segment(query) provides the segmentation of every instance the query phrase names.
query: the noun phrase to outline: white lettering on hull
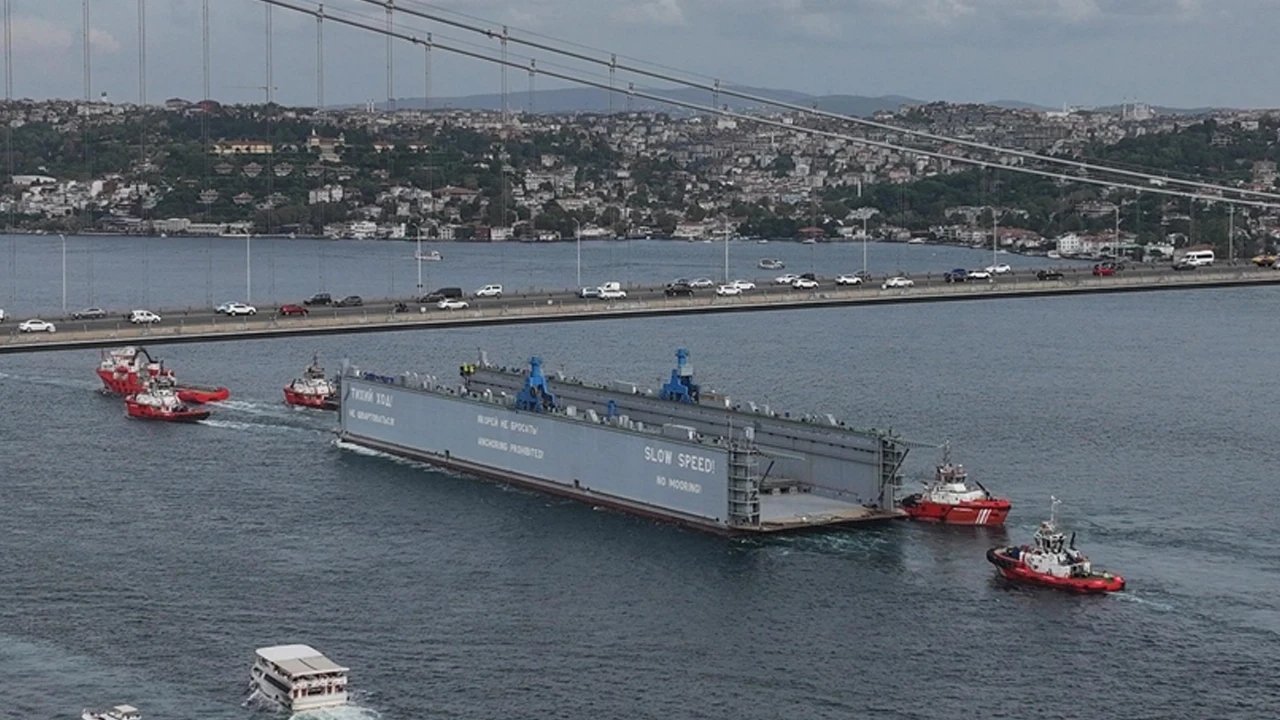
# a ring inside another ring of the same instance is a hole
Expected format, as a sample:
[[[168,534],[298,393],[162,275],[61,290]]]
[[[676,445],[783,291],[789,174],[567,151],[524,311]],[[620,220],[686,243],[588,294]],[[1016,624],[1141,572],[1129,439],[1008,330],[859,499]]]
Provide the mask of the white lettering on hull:
[[[483,437],[478,437],[478,444],[479,446],[503,452],[508,452],[539,460],[543,459],[545,454],[542,449],[496,439]]]
[[[358,420],[389,426],[395,426],[395,418],[377,413],[354,409],[350,411],[350,416]]]
[[[646,461],[659,464],[674,465],[679,468],[709,474],[716,473],[716,460],[712,458],[684,453],[675,453],[671,450],[646,446],[644,450],[644,457]]]
[[[657,485],[693,494],[702,494],[702,485],[700,484],[676,478],[670,478],[660,475],[656,477]]]

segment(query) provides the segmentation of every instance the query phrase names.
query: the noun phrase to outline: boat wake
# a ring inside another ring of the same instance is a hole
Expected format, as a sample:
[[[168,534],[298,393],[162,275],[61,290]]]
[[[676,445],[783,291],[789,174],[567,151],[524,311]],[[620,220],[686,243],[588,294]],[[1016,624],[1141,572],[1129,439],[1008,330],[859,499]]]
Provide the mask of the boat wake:
[[[198,424],[216,428],[257,433],[265,431],[286,434],[296,433],[307,434],[317,434],[324,431],[314,428],[298,427],[289,425],[228,420],[210,418],[199,421]]]
[[[49,376],[30,376],[0,372],[0,382],[12,380],[23,385],[39,385],[79,390],[93,390],[102,388],[100,382],[81,381]]]
[[[1126,592],[1122,593],[1116,593],[1111,596],[1120,601],[1133,603],[1151,608],[1160,612],[1173,612],[1177,609],[1171,604],[1147,599],[1132,592]]]
[[[342,707],[307,711],[291,715],[290,720],[376,720],[382,716],[374,710],[356,705],[349,704]]]

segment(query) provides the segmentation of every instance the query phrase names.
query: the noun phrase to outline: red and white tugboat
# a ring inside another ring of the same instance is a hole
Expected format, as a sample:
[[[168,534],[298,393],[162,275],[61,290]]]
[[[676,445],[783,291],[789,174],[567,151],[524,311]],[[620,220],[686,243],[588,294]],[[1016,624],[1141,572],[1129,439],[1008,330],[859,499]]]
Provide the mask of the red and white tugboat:
[[[314,356],[312,364],[306,368],[303,377],[294,379],[284,390],[286,404],[317,409],[337,410],[339,406],[337,400],[338,389],[336,383],[326,377],[324,368],[318,363],[318,358]]]
[[[964,525],[985,525],[996,526],[1003,525],[1011,507],[1010,500],[994,497],[979,483],[974,483],[977,487],[970,486],[964,466],[951,463],[949,444],[944,447],[943,463],[937,466],[934,482],[923,491],[903,499],[902,508],[911,519],[929,522]]]
[[[1042,523],[1033,538],[1034,545],[999,547],[988,550],[987,558],[1004,578],[1014,582],[1039,585],[1081,594],[1099,594],[1124,590],[1125,580],[1119,575],[1094,569],[1090,560],[1075,548],[1075,533],[1068,544],[1056,525],[1056,508],[1060,501],[1052,497],[1051,518]]]
[[[152,382],[144,391],[125,397],[126,408],[128,416],[133,417],[174,422],[195,422],[208,418],[211,413],[208,409],[190,407],[179,396],[176,390],[160,383]]]
[[[185,384],[179,385],[172,370],[164,367],[163,361],[153,359],[143,347],[129,346],[103,353],[97,373],[104,384],[104,391],[113,394],[127,396],[145,392],[149,384],[156,383],[173,388],[183,402],[198,404],[222,401],[229,398],[229,390],[224,387],[211,387]]]

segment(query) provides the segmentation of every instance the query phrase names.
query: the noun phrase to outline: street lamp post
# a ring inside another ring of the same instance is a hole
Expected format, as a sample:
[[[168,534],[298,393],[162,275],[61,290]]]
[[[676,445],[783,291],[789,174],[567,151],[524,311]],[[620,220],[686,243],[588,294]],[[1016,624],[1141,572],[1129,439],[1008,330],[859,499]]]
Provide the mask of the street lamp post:
[[[1121,206],[1119,202],[1115,206],[1115,226],[1113,244],[1113,253],[1118,259],[1121,257],[1120,246],[1120,214]]]
[[[415,255],[415,259],[417,264],[417,288],[420,296],[422,293],[423,286],[422,279],[422,248],[421,244],[422,236],[422,232],[421,225],[418,226]]]
[[[1228,262],[1233,264],[1234,260],[1234,205],[1229,205],[1229,231],[1228,235],[1229,247],[1229,251]]]
[[[581,270],[581,228],[580,221],[575,218],[574,222],[575,226],[576,249],[577,285],[579,289],[582,287]]]
[[[246,290],[245,303],[251,303],[251,231],[246,230]]]
[[[862,266],[864,281],[868,272],[868,231],[867,224],[869,216],[865,211],[862,215],[862,251],[863,261]]]
[[[67,309],[67,247],[65,234],[60,234],[61,242],[62,281],[62,311],[65,316]]]

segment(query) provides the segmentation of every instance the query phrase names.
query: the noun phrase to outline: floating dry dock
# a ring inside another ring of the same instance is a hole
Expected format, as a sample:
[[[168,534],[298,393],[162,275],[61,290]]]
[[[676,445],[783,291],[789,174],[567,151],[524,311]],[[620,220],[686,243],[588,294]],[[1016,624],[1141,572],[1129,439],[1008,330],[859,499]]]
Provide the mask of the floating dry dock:
[[[543,374],[541,359],[533,357],[528,370],[515,371],[482,363],[463,365],[459,380],[443,381],[433,376],[410,373],[392,377],[345,368],[341,382],[341,438],[347,442],[470,474],[520,485],[628,512],[724,534],[754,534],[831,527],[900,517],[896,502],[907,445],[889,433],[849,428],[830,415],[795,417],[751,404],[734,406],[726,397],[703,391],[694,382],[687,351],[680,350],[670,381],[657,392],[627,384],[597,385]]]

